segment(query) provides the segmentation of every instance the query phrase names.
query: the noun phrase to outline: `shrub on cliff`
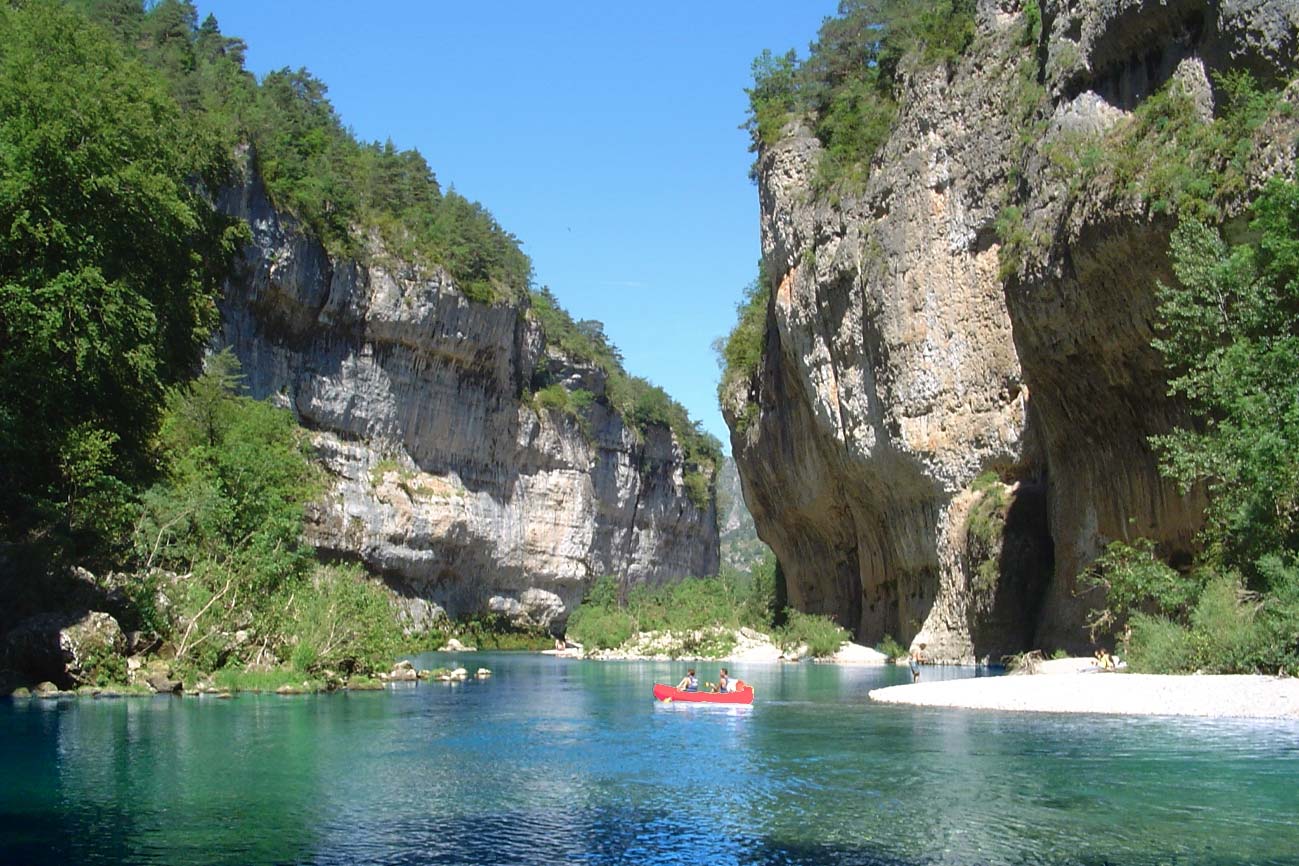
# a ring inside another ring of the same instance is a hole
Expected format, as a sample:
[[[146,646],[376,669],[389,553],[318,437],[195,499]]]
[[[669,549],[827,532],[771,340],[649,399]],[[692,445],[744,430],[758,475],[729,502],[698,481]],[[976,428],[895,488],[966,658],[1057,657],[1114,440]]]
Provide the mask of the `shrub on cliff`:
[[[605,375],[606,391],[601,400],[630,427],[642,435],[651,425],[669,428],[683,452],[685,492],[698,509],[705,510],[711,501],[717,471],[721,463],[721,442],[702,429],[699,421],[691,419],[685,408],[662,389],[641,377],[629,375],[623,367],[621,352],[605,336],[603,323],[595,320],[574,321],[547,286],[530,292],[531,313],[541,327],[547,342],[573,361],[591,364]],[[544,408],[562,409],[582,420],[593,397],[581,389],[565,393],[562,384],[550,382],[542,369],[532,382],[537,403]]]
[[[926,64],[948,63],[958,57],[974,39],[974,0],[841,0],[837,16],[827,17],[805,60],[800,63],[794,51],[779,56],[765,50],[753,64],[753,87],[748,90],[751,111],[747,125],[754,137],[754,149],[775,143],[791,116],[808,116],[825,149],[818,182],[823,188],[844,180],[859,186],[867,177],[869,160],[887,138],[896,116],[900,66],[909,61]]]
[[[719,338],[714,344],[722,374],[718,387],[718,400],[724,402],[735,387],[751,382],[761,362],[766,333],[767,310],[771,295],[770,281],[765,269],[760,266],[758,277],[744,289],[742,299],[736,306],[737,321],[726,339]]]

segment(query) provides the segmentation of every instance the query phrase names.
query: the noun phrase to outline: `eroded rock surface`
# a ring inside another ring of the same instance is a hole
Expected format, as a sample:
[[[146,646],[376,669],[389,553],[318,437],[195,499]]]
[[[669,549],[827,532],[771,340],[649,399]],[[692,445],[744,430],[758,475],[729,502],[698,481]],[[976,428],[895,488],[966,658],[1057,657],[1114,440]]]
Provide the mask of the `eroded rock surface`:
[[[603,373],[570,362],[548,346],[522,303],[471,303],[442,270],[417,268],[388,256],[378,238],[369,238],[367,263],[336,259],[271,206],[258,179],[249,171],[246,182],[223,193],[219,206],[253,227],[241,274],[226,287],[219,344],[234,347],[253,395],[287,405],[314,434],[315,449],[330,478],[330,492],[309,514],[309,538],[326,554],[359,560],[405,595],[457,616],[491,609],[517,616],[520,622],[559,626],[592,580],[603,575],[650,582],[717,573],[718,549],[715,507],[696,507],[686,493],[682,450],[666,428],[651,428],[643,438],[600,403],[593,404],[586,429],[564,413],[534,409],[524,398],[538,362],[600,396],[604,391]],[[418,602],[407,605],[411,622],[436,619],[437,611]]]
[[[975,44],[953,68],[915,68],[904,76],[900,115],[862,193],[832,202],[813,191],[821,144],[795,123],[781,142],[761,152],[758,168],[764,257],[773,282],[763,362],[756,375],[723,398],[734,452],[759,533],[781,560],[792,605],[835,617],[869,645],[890,634],[940,660],[991,660],[1030,647],[1089,649],[1084,619],[1097,600],[1079,596],[1078,575],[1109,540],[1151,536],[1172,556],[1191,552],[1203,502],[1161,479],[1148,439],[1185,420],[1184,408],[1167,397],[1166,374],[1150,345],[1156,281],[1171,279],[1166,251],[1173,222],[1146,202],[1112,187],[1073,189],[1049,158],[1051,141],[1110,128],[1174,76],[1207,116],[1219,96],[1210,82],[1225,69],[1249,69],[1264,82],[1281,83],[1293,77],[1299,4],[1291,2],[1196,3],[1113,0],[1042,2],[1042,39],[1028,45],[1018,2],[981,2]],[[1295,165],[1294,120],[1260,130],[1249,172],[1251,185]],[[1006,272],[995,222],[1011,200],[1021,204],[1030,238],[1018,265]],[[1021,95],[1025,63],[1045,94],[1045,129],[1025,140]]]
[[[6,666],[19,674],[27,681],[49,680],[64,688],[91,683],[105,663],[121,659],[127,643],[116,620],[109,614],[99,611],[40,614],[29,618],[10,631],[3,647]]]

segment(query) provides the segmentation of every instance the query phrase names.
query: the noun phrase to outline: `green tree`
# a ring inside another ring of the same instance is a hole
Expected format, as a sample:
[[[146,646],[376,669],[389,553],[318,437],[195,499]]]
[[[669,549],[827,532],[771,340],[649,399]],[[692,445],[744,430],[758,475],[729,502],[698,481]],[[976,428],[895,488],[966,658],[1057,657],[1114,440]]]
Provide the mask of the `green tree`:
[[[81,541],[83,551],[102,545],[101,527],[77,514],[78,492],[93,488],[104,496],[148,475],[151,438],[157,428],[164,388],[193,371],[215,315],[214,298],[241,235],[203,200],[194,180],[215,187],[228,167],[193,129],[154,74],[126,57],[104,32],[61,4],[43,2],[0,7],[0,504],[5,535],[12,539],[59,534]]]
[[[1251,227],[1258,241],[1229,247],[1214,230],[1196,221],[1184,221],[1173,234],[1172,251],[1176,283],[1159,287],[1159,339],[1154,342],[1174,372],[1169,390],[1184,397],[1203,423],[1156,439],[1167,472],[1185,488],[1202,482],[1210,495],[1205,532],[1209,558],[1226,568],[1240,571],[1252,589],[1268,590],[1264,559],[1279,556],[1291,562],[1299,552],[1299,185],[1274,179],[1254,203]]]
[[[1174,231],[1170,246],[1176,283],[1159,286],[1158,339],[1154,342],[1172,373],[1169,391],[1182,397],[1198,417],[1195,424],[1154,439],[1164,472],[1187,489],[1202,484],[1208,495],[1202,551],[1189,574],[1180,574],[1157,560],[1154,545],[1141,540],[1131,547],[1115,542],[1099,560],[1091,578],[1106,588],[1109,596],[1095,623],[1103,627],[1129,623],[1127,651],[1135,666],[1144,670],[1299,671],[1299,185],[1273,178],[1254,203],[1250,239],[1233,247],[1214,229],[1190,218]]]
[[[294,613],[288,600],[304,591],[315,562],[312,550],[302,539],[303,508],[319,491],[319,476],[307,458],[305,434],[288,411],[236,394],[240,378],[236,360],[227,352],[210,358],[205,373],[192,383],[171,391],[159,437],[165,476],[144,493],[134,536],[136,569],[142,572],[158,567],[189,575],[176,602],[177,621],[161,627],[173,633],[179,656],[209,672],[225,663],[227,649],[217,636],[237,628],[252,628],[272,651],[283,645]]]
[[[826,148],[817,181],[824,187],[844,181],[859,187],[866,180],[870,159],[888,136],[896,115],[901,65],[908,59],[924,64],[951,63],[971,44],[975,32],[975,0],[840,0],[837,15],[825,19],[805,61],[800,63],[794,51],[779,56],[766,49],[753,63],[753,87],[749,89],[750,111],[747,127],[754,136],[754,149],[776,143],[790,116],[805,116]]]

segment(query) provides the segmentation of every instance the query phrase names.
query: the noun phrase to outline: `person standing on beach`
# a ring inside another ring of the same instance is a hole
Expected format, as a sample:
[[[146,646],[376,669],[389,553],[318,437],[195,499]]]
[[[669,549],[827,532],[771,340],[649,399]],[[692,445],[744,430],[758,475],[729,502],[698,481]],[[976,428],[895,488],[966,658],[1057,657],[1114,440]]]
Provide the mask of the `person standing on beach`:
[[[913,683],[918,682],[920,675],[920,664],[929,663],[924,651],[926,647],[926,643],[921,643],[910,653],[909,666],[913,679]]]

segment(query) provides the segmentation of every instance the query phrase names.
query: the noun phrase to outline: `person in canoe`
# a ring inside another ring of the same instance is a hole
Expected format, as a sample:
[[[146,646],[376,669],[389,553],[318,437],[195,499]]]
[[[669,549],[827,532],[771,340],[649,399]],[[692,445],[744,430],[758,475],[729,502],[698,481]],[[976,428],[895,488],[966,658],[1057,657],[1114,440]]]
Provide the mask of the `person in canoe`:
[[[718,681],[716,685],[716,691],[720,693],[726,693],[734,690],[734,682],[730,679],[728,669],[724,667],[720,669]]]
[[[679,691],[696,692],[699,690],[698,680],[695,668],[690,668],[685,676],[676,687]]]

